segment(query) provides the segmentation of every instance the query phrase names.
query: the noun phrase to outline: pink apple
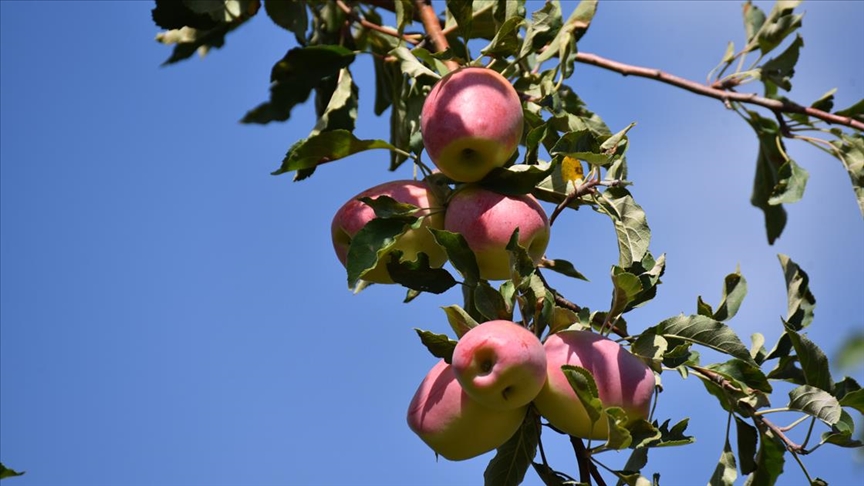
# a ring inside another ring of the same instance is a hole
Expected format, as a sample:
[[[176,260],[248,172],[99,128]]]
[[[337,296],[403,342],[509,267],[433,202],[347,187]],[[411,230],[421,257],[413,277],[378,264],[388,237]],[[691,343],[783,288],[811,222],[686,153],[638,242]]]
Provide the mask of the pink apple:
[[[418,229],[410,229],[399,238],[393,248],[403,251],[403,260],[414,261],[418,252],[425,252],[429,257],[431,267],[441,267],[446,261],[446,255],[427,228],[443,229],[443,208],[435,196],[423,181],[397,180],[384,183],[368,189],[356,195],[343,205],[334,215],[331,225],[332,242],[338,259],[343,265],[347,265],[347,255],[352,238],[375,216],[374,209],[357,199],[364,197],[376,198],[382,195],[388,196],[399,202],[411,204],[422,209],[414,216],[426,216]],[[386,268],[388,259],[386,255],[380,260],[377,266],[363,276],[364,280],[377,283],[393,283]]]
[[[608,425],[606,415],[602,415],[592,429],[588,414],[560,368],[565,364],[579,366],[588,370],[596,382],[599,397],[604,406],[617,406],[624,409],[631,420],[648,417],[655,384],[654,374],[646,364],[612,340],[590,331],[562,331],[548,337],[544,345],[547,355],[548,378],[546,383],[534,401],[537,410],[550,424],[568,434],[587,439],[606,439],[608,435]]]
[[[454,350],[452,360],[453,372],[466,393],[479,403],[492,409],[503,410],[525,407],[535,398],[545,383],[547,374],[545,351],[541,342],[533,333],[524,327],[511,321],[503,320],[495,320],[483,323],[471,329],[460,338]]]
[[[514,153],[521,139],[523,131],[523,112],[520,98],[510,82],[495,70],[479,67],[465,67],[447,74],[435,85],[425,100],[421,114],[421,132],[426,152],[443,174],[458,182],[473,182],[481,180],[494,168],[502,166]]]
[[[529,255],[537,264],[543,256],[550,238],[550,228],[548,219],[544,210],[532,195],[507,196],[473,185],[467,185],[455,193],[451,199],[447,208],[444,224],[445,230],[462,234],[477,259],[481,278],[492,280],[510,279],[510,257],[506,247],[514,230],[519,227],[519,244],[527,249]]]
[[[456,379],[451,366],[441,359],[429,372],[418,388],[409,406],[407,417],[409,427],[431,448],[440,455],[450,460],[457,461],[472,458],[495,449],[504,444],[519,428],[527,412],[528,406],[507,410],[496,410],[485,407],[468,396]]]

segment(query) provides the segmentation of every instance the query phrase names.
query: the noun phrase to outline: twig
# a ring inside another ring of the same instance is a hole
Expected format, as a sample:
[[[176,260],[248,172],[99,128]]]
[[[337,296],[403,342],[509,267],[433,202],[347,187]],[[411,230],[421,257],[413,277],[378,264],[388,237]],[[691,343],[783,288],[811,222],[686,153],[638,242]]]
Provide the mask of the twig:
[[[404,34],[400,35],[397,30],[389,28],[370,22],[358,15],[348,6],[341,0],[336,0],[336,5],[353,21],[359,23],[362,27],[382,33],[393,37],[400,38],[403,40],[412,44],[417,44],[419,41],[415,39],[410,35]]]
[[[580,483],[591,484],[591,465],[590,456],[584,444],[581,439],[570,435],[570,441],[573,447],[577,461],[579,472],[579,479]]]
[[[431,0],[415,0],[415,11],[418,12],[427,35],[432,42],[435,51],[442,52],[448,48],[449,44],[441,29],[440,21],[431,4]],[[452,71],[459,68],[459,64],[452,60],[445,60],[444,62],[448,69]]]
[[[864,123],[848,117],[844,117],[811,107],[802,106],[790,101],[775,100],[758,96],[754,93],[740,93],[725,90],[692,81],[655,69],[631,65],[608,59],[587,52],[578,52],[575,57],[576,62],[592,65],[616,72],[626,76],[630,75],[652,79],[684,89],[697,94],[717,99],[725,102],[733,101],[761,106],[775,112],[794,113],[804,114],[824,121],[828,123],[847,126],[864,132]]]
[[[553,296],[555,304],[563,308],[568,309],[578,314],[582,309],[582,307],[567,299],[556,290],[549,285],[548,282],[539,270],[535,273],[540,279],[546,289],[548,289]],[[611,331],[623,339],[631,338],[628,333],[613,325]],[[604,321],[596,316],[593,321],[598,327],[603,325]],[[541,261],[541,267],[543,264]]]

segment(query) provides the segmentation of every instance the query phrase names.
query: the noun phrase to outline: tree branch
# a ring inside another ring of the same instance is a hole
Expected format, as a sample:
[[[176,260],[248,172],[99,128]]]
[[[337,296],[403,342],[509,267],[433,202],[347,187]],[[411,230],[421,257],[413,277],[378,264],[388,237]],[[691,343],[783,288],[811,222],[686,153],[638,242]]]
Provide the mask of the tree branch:
[[[433,46],[435,51],[442,52],[448,48],[449,44],[441,28],[440,21],[431,4],[431,0],[415,0],[415,11],[419,13],[422,23]],[[459,68],[459,64],[452,60],[444,60],[445,65],[452,71]]]
[[[864,123],[848,117],[844,117],[811,107],[806,107],[790,101],[775,100],[758,96],[753,93],[740,93],[725,90],[692,81],[655,69],[642,67],[626,64],[601,57],[590,53],[578,52],[575,58],[577,62],[597,66],[626,76],[630,75],[652,79],[701,95],[717,99],[726,102],[733,101],[760,106],[776,112],[804,114],[821,120],[831,124],[841,125],[864,131]]]

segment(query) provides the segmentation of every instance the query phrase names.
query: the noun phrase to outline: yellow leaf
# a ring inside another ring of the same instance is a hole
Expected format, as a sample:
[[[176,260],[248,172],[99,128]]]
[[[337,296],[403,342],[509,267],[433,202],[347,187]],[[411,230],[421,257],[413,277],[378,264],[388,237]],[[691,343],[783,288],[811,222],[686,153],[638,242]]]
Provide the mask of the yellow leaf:
[[[580,160],[567,156],[565,156],[563,160],[561,170],[563,179],[567,182],[572,182],[576,184],[580,182],[584,179],[584,172],[582,164]]]

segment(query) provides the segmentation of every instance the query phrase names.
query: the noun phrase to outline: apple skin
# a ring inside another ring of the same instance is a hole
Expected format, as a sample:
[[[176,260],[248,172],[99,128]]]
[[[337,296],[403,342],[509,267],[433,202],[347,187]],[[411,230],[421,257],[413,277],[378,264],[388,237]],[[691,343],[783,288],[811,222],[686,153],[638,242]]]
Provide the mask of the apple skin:
[[[612,340],[593,332],[592,331],[562,331],[548,337],[544,345],[547,355],[548,378],[546,383],[534,401],[537,411],[555,427],[570,435],[587,439],[606,439],[608,435],[608,425],[606,415],[602,415],[591,431],[591,423],[586,411],[561,370],[561,365],[568,364],[586,368],[592,375],[597,385],[599,398],[605,406],[617,406],[624,409],[631,420],[648,417],[655,384],[654,374],[647,365]]]
[[[424,181],[395,180],[372,187],[358,194],[345,203],[334,215],[331,225],[331,237],[337,257],[343,266],[347,265],[347,257],[351,239],[371,220],[375,218],[374,209],[357,199],[364,197],[374,198],[384,194],[399,202],[412,204],[420,208],[430,208],[419,212],[415,216],[427,216],[420,227],[416,229],[410,229],[399,238],[393,247],[403,252],[402,260],[415,261],[417,253],[424,252],[429,256],[430,266],[434,268],[441,267],[446,261],[446,253],[435,241],[433,236],[427,228],[443,229],[443,207]],[[379,260],[378,265],[363,276],[364,280],[376,283],[394,283],[386,269],[387,256]]]
[[[542,343],[532,332],[520,325],[508,320],[493,320],[481,324],[471,329],[460,338],[453,352],[452,363],[453,372],[467,394],[482,405],[498,410],[509,410],[526,406],[535,398],[545,383],[547,376],[547,366],[546,353]]]
[[[503,280],[511,278],[510,269],[510,257],[506,247],[514,230],[519,227],[519,244],[525,248],[535,264],[542,258],[550,240],[550,227],[547,215],[542,207],[532,195],[507,196],[473,185],[466,185],[453,195],[448,205],[444,222],[444,230],[460,233],[476,256],[481,278],[489,280]]]
[[[509,410],[494,410],[480,404],[467,395],[455,377],[451,366],[442,359],[433,367],[419,386],[408,408],[407,419],[409,427],[431,448],[438,454],[452,461],[459,461],[472,458],[500,447],[518,430],[528,410],[528,406]]]
[[[481,180],[494,168],[504,165],[515,151],[522,137],[524,121],[521,100],[511,83],[496,71],[481,67],[466,67],[450,72],[436,83],[425,100],[421,113],[421,132],[425,148],[430,158],[443,174],[457,182],[475,182]]]

